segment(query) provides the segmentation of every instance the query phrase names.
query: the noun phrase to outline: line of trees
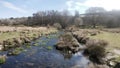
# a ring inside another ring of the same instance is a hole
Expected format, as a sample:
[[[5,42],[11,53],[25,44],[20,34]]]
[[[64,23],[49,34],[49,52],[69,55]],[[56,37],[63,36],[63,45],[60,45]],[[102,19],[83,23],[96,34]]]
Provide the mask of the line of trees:
[[[98,26],[106,27],[107,28],[111,28],[120,27],[120,11],[114,11],[116,10],[112,11],[107,11],[104,9],[100,7],[93,7],[89,8],[87,11],[86,9],[86,13],[82,15],[85,15],[83,17],[84,25],[87,25],[88,27],[88,25],[94,28],[96,28]]]
[[[94,28],[95,28],[99,26],[110,28],[120,27],[120,11],[109,11],[109,12],[104,9],[100,7],[92,7],[88,9],[87,9],[85,14],[79,14],[78,10],[77,12],[76,10],[75,15],[71,15],[69,11],[65,10],[61,12],[53,10],[45,11],[40,11],[36,13],[35,13],[30,17],[13,18],[12,17],[8,19],[0,19],[0,25],[18,25],[33,26],[46,26],[50,25],[51,26],[57,23],[58,24],[62,26],[62,28],[64,28],[71,25],[82,26],[88,26]]]
[[[68,12],[70,11],[65,10],[61,12],[52,10],[48,11],[40,11],[36,13],[33,14],[33,16],[29,17],[13,18],[5,19],[1,19],[0,21],[0,25],[18,25],[33,26],[46,26],[50,25],[51,26],[57,23],[59,23],[62,27],[63,28],[68,27],[66,26],[73,25],[75,21],[76,24],[76,22],[80,22],[81,18],[80,19],[79,14],[80,13],[76,12],[76,15],[72,15]],[[75,25],[80,25],[78,24],[77,24]]]

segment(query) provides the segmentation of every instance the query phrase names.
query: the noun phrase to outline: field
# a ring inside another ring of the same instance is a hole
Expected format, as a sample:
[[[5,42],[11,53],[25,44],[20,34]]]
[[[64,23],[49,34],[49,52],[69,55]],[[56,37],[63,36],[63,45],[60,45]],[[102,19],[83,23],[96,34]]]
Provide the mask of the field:
[[[112,50],[113,49],[115,48],[120,49],[120,43],[117,42],[120,42],[120,33],[115,33],[102,31],[102,33],[98,34],[95,36],[90,36],[91,38],[104,40],[108,42],[108,49]]]
[[[0,29],[0,50],[4,50],[5,48],[5,50],[11,48],[22,45],[22,44],[31,42],[32,41],[42,36],[43,35],[48,35],[48,34],[57,32],[57,29],[56,29],[52,27],[49,28],[49,31],[47,27],[17,27],[5,26],[1,26]]]
[[[0,26],[0,41],[7,40],[8,39],[17,38],[21,36],[22,35],[26,35],[30,37],[34,37],[35,35],[36,34],[40,34],[38,35],[45,34],[56,31],[54,28],[50,28],[49,30],[45,27],[35,27],[37,28],[29,27],[14,27],[4,26]]]
[[[84,36],[86,36],[92,39],[101,40],[103,40],[107,42],[108,44],[106,48],[108,52],[113,52],[114,50],[118,50],[119,52],[120,48],[120,42],[119,44],[120,40],[120,29],[118,28],[114,29],[101,29],[103,30],[99,29],[80,29],[77,31],[75,32],[80,35],[80,34]]]

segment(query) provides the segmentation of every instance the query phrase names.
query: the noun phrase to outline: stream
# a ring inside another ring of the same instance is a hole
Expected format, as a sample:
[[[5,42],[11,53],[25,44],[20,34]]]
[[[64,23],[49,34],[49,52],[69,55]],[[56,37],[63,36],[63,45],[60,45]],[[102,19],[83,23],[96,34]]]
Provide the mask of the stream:
[[[76,53],[71,55],[63,54],[59,51],[54,48],[54,46],[58,41],[58,36],[62,33],[58,33],[56,34],[52,34],[47,37],[45,36],[40,37],[40,38],[33,42],[32,41],[29,47],[25,46],[21,47],[24,48],[24,52],[20,53],[19,55],[11,56],[7,56],[6,62],[5,63],[0,65],[0,68],[86,68],[87,64],[88,66],[89,60],[87,58],[82,55],[82,51]],[[7,51],[3,51],[5,52],[0,52],[1,55],[6,54],[9,52]]]

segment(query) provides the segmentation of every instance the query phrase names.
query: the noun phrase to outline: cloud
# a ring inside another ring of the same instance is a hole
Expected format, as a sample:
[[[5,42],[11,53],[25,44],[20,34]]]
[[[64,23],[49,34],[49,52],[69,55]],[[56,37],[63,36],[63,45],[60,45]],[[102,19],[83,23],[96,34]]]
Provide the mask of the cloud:
[[[80,12],[80,13],[84,13],[85,9],[86,8],[82,8],[84,7],[83,4],[80,4],[82,3],[78,0],[69,0],[66,2],[67,8],[67,10],[71,11],[74,15],[74,11],[76,11],[76,10]]]
[[[80,11],[82,7],[83,10],[83,7],[87,7],[87,8],[91,7],[102,7],[107,10],[109,11],[112,10],[120,10],[120,6],[119,8],[120,4],[119,5],[120,1],[120,0],[86,0],[85,2],[81,2],[77,0],[68,0],[66,3],[66,4],[68,8],[68,10],[72,10],[70,11],[76,10]],[[85,9],[86,9],[86,8],[85,8]]]
[[[68,10],[73,10],[72,7],[74,3],[74,1],[70,0],[66,2],[66,4],[68,8]]]
[[[27,13],[27,11],[23,9],[18,7],[11,3],[6,1],[0,1],[0,2],[3,6],[16,11],[22,13]]]

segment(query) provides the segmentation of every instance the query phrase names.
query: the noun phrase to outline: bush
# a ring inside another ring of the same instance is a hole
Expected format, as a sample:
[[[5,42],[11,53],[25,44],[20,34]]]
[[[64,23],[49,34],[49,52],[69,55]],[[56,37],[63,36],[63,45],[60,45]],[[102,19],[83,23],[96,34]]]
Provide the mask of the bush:
[[[62,35],[61,34],[60,39],[63,39],[61,40],[66,41],[66,43],[72,41],[73,37],[71,34],[72,33],[66,33]]]
[[[120,68],[120,63],[117,63],[114,68]]]
[[[58,23],[54,23],[53,26],[58,29],[61,29],[63,27]]]
[[[101,46],[92,46],[88,48],[83,52],[86,53],[89,55],[89,59],[95,63],[99,63],[97,64],[103,63],[102,58],[104,58],[106,53],[105,50],[105,48]]]

